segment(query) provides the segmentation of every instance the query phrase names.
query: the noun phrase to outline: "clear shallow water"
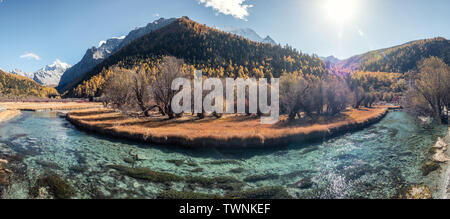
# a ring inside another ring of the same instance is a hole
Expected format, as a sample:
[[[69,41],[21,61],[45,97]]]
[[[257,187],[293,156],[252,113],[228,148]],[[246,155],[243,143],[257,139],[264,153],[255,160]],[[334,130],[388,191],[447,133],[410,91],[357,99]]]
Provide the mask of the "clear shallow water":
[[[136,162],[135,167],[146,167],[156,171],[165,172],[183,176],[201,176],[205,177],[230,176],[246,182],[245,189],[267,186],[284,186],[291,195],[297,198],[393,198],[401,186],[423,182],[420,168],[429,157],[428,150],[434,143],[437,136],[443,136],[447,130],[447,126],[439,126],[432,128],[423,128],[416,123],[413,118],[402,112],[391,112],[379,123],[361,131],[316,143],[292,145],[283,149],[263,150],[223,150],[211,149],[189,150],[173,147],[147,145],[107,138],[77,130],[63,118],[57,117],[55,113],[41,112],[39,113],[24,113],[21,117],[0,126],[0,153],[24,156],[21,168],[16,174],[22,176],[14,180],[8,191],[4,191],[3,198],[27,198],[29,190],[38,178],[49,172],[56,173],[69,182],[76,190],[75,198],[92,198],[100,195],[110,198],[155,198],[157,193],[167,189],[167,185],[138,180],[123,175],[105,166],[115,164],[132,167],[124,160],[132,158],[130,154],[137,154],[146,160]],[[197,187],[193,188],[183,183],[174,183],[171,188],[180,191],[192,191],[206,193],[223,194],[227,191]],[[167,162],[169,160],[183,160],[187,163],[194,163],[198,166],[184,164],[180,166]],[[209,163],[218,160],[232,160],[234,161],[219,165]],[[266,175],[265,179],[253,180],[245,178],[257,175]],[[237,168],[243,168],[243,172],[237,173],[229,172]],[[203,168],[203,172],[193,173],[195,168]]]

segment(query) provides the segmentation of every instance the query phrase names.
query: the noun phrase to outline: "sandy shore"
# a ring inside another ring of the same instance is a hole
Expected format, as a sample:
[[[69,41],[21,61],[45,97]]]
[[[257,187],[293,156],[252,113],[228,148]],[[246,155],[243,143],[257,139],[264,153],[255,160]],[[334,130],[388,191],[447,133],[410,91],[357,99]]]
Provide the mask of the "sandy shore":
[[[58,110],[75,110],[86,109],[99,108],[103,107],[102,103],[80,102],[0,102],[0,108],[4,108],[8,110],[12,110],[33,111],[37,111]]]
[[[431,190],[433,198],[436,199],[449,199],[450,197],[450,162],[445,162],[447,163],[440,163],[440,169],[437,170],[432,172],[427,176],[424,179],[425,184],[429,186]],[[450,127],[447,134],[443,139],[443,140],[446,144],[450,146]],[[448,157],[450,157],[450,149],[446,149],[448,150],[444,153]]]
[[[13,118],[21,114],[19,110],[6,110],[4,111],[0,111],[0,123],[4,122]]]
[[[214,147],[219,148],[234,147],[263,147],[284,146],[294,143],[318,140],[361,129],[379,121],[387,114],[388,110],[385,106],[367,109],[357,110],[353,109],[345,112],[343,117],[333,120],[327,119],[319,123],[309,124],[298,124],[280,123],[273,125],[264,125],[260,124],[260,119],[243,116],[228,117],[220,119],[207,119],[201,120],[195,119],[189,120],[172,120],[149,118],[145,119],[141,118],[131,118],[117,112],[105,109],[101,110],[94,110],[74,111],[68,114],[67,119],[73,124],[79,128],[118,138],[141,141],[141,142],[168,145],[174,145],[186,147]]]
[[[443,178],[444,182],[441,190],[443,194],[441,198],[446,199],[450,199],[450,162],[448,162],[448,163],[444,165],[443,170],[444,174]],[[450,147],[450,126],[447,135],[444,139],[444,140]],[[450,157],[450,149],[448,149],[446,153],[447,157]]]

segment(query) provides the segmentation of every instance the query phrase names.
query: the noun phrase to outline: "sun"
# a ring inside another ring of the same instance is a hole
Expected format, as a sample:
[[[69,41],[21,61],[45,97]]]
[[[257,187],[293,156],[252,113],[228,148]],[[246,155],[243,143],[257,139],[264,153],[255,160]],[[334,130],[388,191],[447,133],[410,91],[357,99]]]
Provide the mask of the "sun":
[[[355,0],[326,0],[325,5],[325,11],[326,15],[329,19],[338,23],[338,24],[342,24],[350,22],[354,17],[357,9],[357,1]]]

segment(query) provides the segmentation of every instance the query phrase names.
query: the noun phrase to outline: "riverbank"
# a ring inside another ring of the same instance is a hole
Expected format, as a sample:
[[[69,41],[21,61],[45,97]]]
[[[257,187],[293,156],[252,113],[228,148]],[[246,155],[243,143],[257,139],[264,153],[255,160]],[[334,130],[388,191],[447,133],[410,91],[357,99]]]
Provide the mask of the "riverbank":
[[[439,195],[438,193],[437,198],[444,199],[450,199],[450,162],[447,161],[441,165],[442,171],[440,171],[438,178],[439,179],[437,182],[439,186],[438,185],[438,189]],[[446,145],[447,149],[444,154],[445,154],[445,157],[450,158],[450,151],[448,148],[450,145],[450,126],[447,134],[442,140]]]
[[[99,108],[103,107],[102,103],[82,102],[0,102],[0,108],[5,108],[6,110],[10,110],[33,111],[43,111],[64,110],[73,110],[90,109]]]
[[[18,110],[6,110],[4,111],[0,111],[0,123],[4,122],[13,118],[19,115],[20,115],[20,111]]]
[[[443,188],[444,194],[442,198],[446,199],[450,199],[450,162],[448,162],[445,166],[444,168],[445,172],[445,183]],[[444,140],[448,146],[449,145],[450,145],[450,127],[446,137],[445,136]],[[450,150],[447,150],[446,153],[447,157],[450,157]]]
[[[200,119],[193,117],[184,117],[180,119],[169,120],[162,118],[132,118],[109,109],[104,109],[73,111],[67,115],[67,119],[78,128],[118,138],[139,141],[147,143],[182,146],[195,148],[199,147],[232,148],[286,146],[293,143],[305,142],[324,139],[345,133],[360,130],[381,120],[388,112],[388,107],[376,107],[372,108],[348,110],[339,117],[333,118],[320,118],[318,123],[310,124],[282,122],[272,125],[260,125],[260,119],[254,117],[240,116],[230,116],[219,119],[212,118]]]
[[[426,168],[428,173],[424,174],[424,183],[430,187],[433,198],[438,199],[446,199],[450,198],[450,163],[448,160],[450,157],[450,150],[448,150],[448,146],[450,146],[450,127],[445,137],[441,138],[439,137],[432,147],[430,149],[430,161],[424,164],[422,170],[423,172]]]

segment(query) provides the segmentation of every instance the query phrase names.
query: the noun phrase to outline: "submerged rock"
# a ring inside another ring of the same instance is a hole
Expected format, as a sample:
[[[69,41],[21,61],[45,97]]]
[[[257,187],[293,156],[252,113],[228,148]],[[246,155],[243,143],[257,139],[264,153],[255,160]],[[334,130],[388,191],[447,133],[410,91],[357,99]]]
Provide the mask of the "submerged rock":
[[[207,194],[191,192],[187,192],[185,191],[181,192],[173,190],[167,190],[169,191],[164,191],[160,193],[157,195],[157,199],[223,199],[223,197],[218,195],[211,194]]]
[[[8,161],[3,159],[0,159],[0,168],[3,164],[4,165],[8,164]]]
[[[185,163],[184,162],[183,160],[166,160],[167,163],[171,163],[177,166],[181,166]]]
[[[6,166],[8,163],[8,161],[6,160],[0,159],[0,185],[9,185],[9,175],[12,174],[12,171],[6,168]]]
[[[0,185],[9,185],[9,174],[11,173],[9,173],[4,169],[0,168]]]
[[[421,184],[419,185],[415,185],[408,187],[402,191],[400,193],[398,197],[400,199],[432,199],[432,194],[430,189],[428,186]]]
[[[392,138],[396,137],[399,131],[398,129],[391,128],[390,130],[389,128],[390,136]]]
[[[60,199],[68,199],[72,198],[75,194],[75,191],[70,184],[59,176],[55,174],[50,174],[40,178],[36,181],[36,185],[30,191],[31,195],[34,197],[39,198],[46,195],[44,195],[46,190],[44,190],[41,188],[50,189],[48,190],[55,198]]]
[[[73,166],[68,169],[73,173],[79,174],[87,172],[89,169],[87,165],[76,165],[78,166]]]
[[[278,179],[279,177],[279,175],[270,173],[269,174],[259,175],[252,175],[245,178],[244,179],[245,182],[256,182],[260,181],[269,180]]]
[[[236,160],[216,160],[214,161],[204,162],[203,164],[217,165],[232,164],[240,164],[242,163]]]
[[[312,178],[305,178],[295,183],[290,185],[290,187],[292,187],[302,189],[307,189],[311,188],[314,184],[314,182],[310,179]]]
[[[240,189],[246,185],[242,182],[232,177],[225,176],[212,178],[208,178],[196,176],[191,176],[193,177],[188,177],[185,179],[186,183],[195,184],[195,185],[199,185],[206,188],[219,188],[219,189],[235,191]]]
[[[228,172],[233,173],[241,173],[245,171],[245,169],[241,167],[233,169],[232,169]]]
[[[51,197],[51,196],[48,191],[45,187],[41,187],[43,188],[39,188],[38,193],[38,197],[36,198],[41,199],[50,199]]]
[[[435,152],[435,154],[433,156],[433,161],[440,163],[446,163],[450,161],[450,159],[446,154],[448,147],[447,143],[441,138],[439,136],[438,140],[433,148],[432,148]]]
[[[432,172],[438,170],[440,167],[440,165],[435,162],[431,161],[429,161],[424,164],[423,165],[421,169],[422,170],[422,174],[423,176],[427,176]]]
[[[151,158],[146,157],[146,156],[141,154],[137,154],[136,159],[137,157],[138,162],[139,161],[149,160]]]
[[[167,173],[165,173],[153,171],[147,168],[132,168],[124,166],[114,165],[108,165],[109,168],[114,169],[127,176],[138,179],[151,181],[152,182],[160,183],[173,182],[183,181],[183,177]]]
[[[134,164],[135,162],[136,161],[132,158],[124,158],[124,160],[123,158],[124,162],[131,164]]]
[[[57,163],[49,161],[40,160],[36,160],[36,163],[48,169],[60,170],[62,169]]]
[[[285,188],[277,186],[269,186],[267,187],[262,187],[254,189],[252,189],[240,192],[236,192],[230,193],[226,195],[226,198],[250,199],[292,199],[293,197],[289,194]]]
[[[299,153],[302,155],[318,150],[319,150],[319,146],[314,146],[306,148]]]
[[[202,172],[203,170],[203,168],[196,168],[190,171],[194,173]]]
[[[137,153],[135,150],[131,149],[129,152],[129,156],[130,155],[132,156],[134,160],[139,161],[149,160],[149,158],[142,154]]]

